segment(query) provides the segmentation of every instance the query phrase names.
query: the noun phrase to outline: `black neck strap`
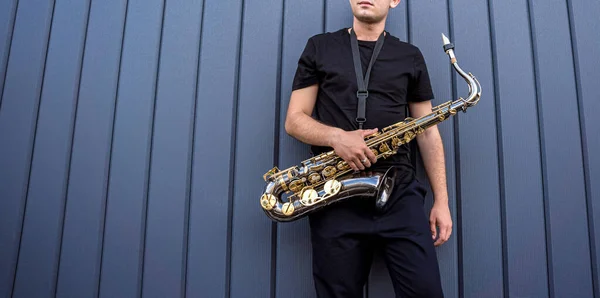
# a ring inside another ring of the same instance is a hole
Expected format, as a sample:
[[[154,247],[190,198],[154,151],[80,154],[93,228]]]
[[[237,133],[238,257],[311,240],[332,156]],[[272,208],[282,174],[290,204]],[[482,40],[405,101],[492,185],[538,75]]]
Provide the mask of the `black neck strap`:
[[[383,45],[384,39],[384,32],[382,32],[377,41],[365,76],[363,79],[362,67],[358,45],[357,37],[353,29],[351,29],[351,44],[358,87],[357,96],[358,99],[357,116],[356,120],[361,130],[366,119],[365,113],[366,109],[366,100],[369,94],[368,91],[368,86],[371,70]]]

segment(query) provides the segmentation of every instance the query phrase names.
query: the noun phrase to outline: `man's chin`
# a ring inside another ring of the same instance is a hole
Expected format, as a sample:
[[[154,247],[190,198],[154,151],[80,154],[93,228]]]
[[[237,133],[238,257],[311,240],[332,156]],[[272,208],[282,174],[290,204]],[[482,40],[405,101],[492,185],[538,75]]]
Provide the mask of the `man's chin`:
[[[380,22],[382,18],[374,17],[376,16],[369,15],[357,14],[359,15],[355,15],[356,19],[360,21],[361,22],[368,24],[372,24]]]

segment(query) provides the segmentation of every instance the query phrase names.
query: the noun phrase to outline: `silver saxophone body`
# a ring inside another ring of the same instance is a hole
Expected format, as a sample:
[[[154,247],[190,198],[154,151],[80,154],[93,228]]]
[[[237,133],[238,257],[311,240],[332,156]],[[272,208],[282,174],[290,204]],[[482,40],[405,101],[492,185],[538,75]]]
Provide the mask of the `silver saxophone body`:
[[[298,165],[282,170],[275,167],[267,172],[263,177],[266,183],[264,190],[260,198],[260,205],[269,218],[278,222],[287,222],[299,219],[315,211],[337,202],[358,196],[368,198],[373,198],[377,207],[383,207],[389,198],[395,185],[397,171],[393,166],[384,172],[353,172],[346,162],[332,151],[328,151],[303,161]],[[466,112],[468,108],[477,105],[481,95],[481,86],[475,77],[470,73],[466,73],[459,67],[454,52],[454,45],[443,35],[445,53],[449,56],[450,62],[454,69],[466,82],[469,88],[469,93],[465,99],[461,98],[454,101],[448,101],[433,108],[432,113],[416,119],[409,118],[389,126],[376,133],[365,138],[365,142],[377,158],[386,158],[397,153],[400,146],[408,143],[428,128],[436,125],[448,119],[459,111]]]

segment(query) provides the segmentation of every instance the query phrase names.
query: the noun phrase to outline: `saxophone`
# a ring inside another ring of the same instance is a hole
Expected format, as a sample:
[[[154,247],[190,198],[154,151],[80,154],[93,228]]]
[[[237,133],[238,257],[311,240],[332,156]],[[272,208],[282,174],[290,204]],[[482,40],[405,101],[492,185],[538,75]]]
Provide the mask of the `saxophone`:
[[[260,205],[268,217],[274,221],[281,222],[293,221],[333,203],[349,198],[359,196],[375,198],[377,207],[383,206],[389,197],[394,186],[395,174],[393,167],[384,172],[354,172],[343,159],[336,155],[334,151],[328,151],[304,161],[299,165],[282,170],[275,167],[264,174],[263,178],[267,184],[260,199]],[[391,125],[372,135],[366,137],[364,141],[377,158],[386,158],[397,153],[399,147],[408,143],[428,128],[436,125],[448,119],[459,111],[465,112],[468,108],[477,105],[481,95],[481,86],[475,77],[470,73],[466,73],[459,67],[454,52],[454,46],[446,36],[442,34],[444,52],[449,56],[450,62],[454,69],[468,83],[469,91],[466,99],[460,98],[455,101],[449,101],[434,107],[431,113],[416,119],[409,117],[402,121]]]

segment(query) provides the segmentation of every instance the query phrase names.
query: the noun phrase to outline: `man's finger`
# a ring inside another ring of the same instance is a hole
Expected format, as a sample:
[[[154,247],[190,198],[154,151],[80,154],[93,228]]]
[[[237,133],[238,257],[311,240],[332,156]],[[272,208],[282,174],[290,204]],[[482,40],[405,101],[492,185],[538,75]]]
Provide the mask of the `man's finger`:
[[[435,240],[436,238],[437,233],[436,226],[436,222],[434,220],[430,220],[430,230],[432,234],[432,239]]]
[[[434,245],[437,246],[441,245],[444,241],[445,234],[445,230],[442,228],[440,228],[439,238],[435,241]]]
[[[438,246],[444,243],[448,240],[449,236],[449,231],[448,226],[444,226],[440,228],[440,235],[439,239],[435,242],[435,245]]]
[[[361,161],[357,157],[353,157],[350,161],[354,166],[353,169],[356,171],[364,170],[364,166]]]
[[[363,164],[366,168],[367,166],[367,168],[371,166],[371,164],[369,160],[369,159],[364,156],[358,157],[362,160],[360,160],[361,164]]]
[[[360,170],[364,170],[365,169],[364,165],[360,159],[361,158],[354,158],[353,161],[358,169]]]
[[[377,128],[373,128],[375,129],[365,130],[363,130],[362,133],[363,137],[365,137],[373,134],[377,132]]]
[[[442,233],[441,231],[440,236],[442,243],[446,242],[448,239],[448,233],[447,235],[448,230],[444,227]]]
[[[366,156],[370,161],[371,163],[375,163],[377,160],[377,158],[375,154],[367,147],[366,151],[365,152]]]
[[[350,160],[351,161],[347,161],[348,166],[355,171],[358,171],[359,170],[355,163],[354,162]]]

